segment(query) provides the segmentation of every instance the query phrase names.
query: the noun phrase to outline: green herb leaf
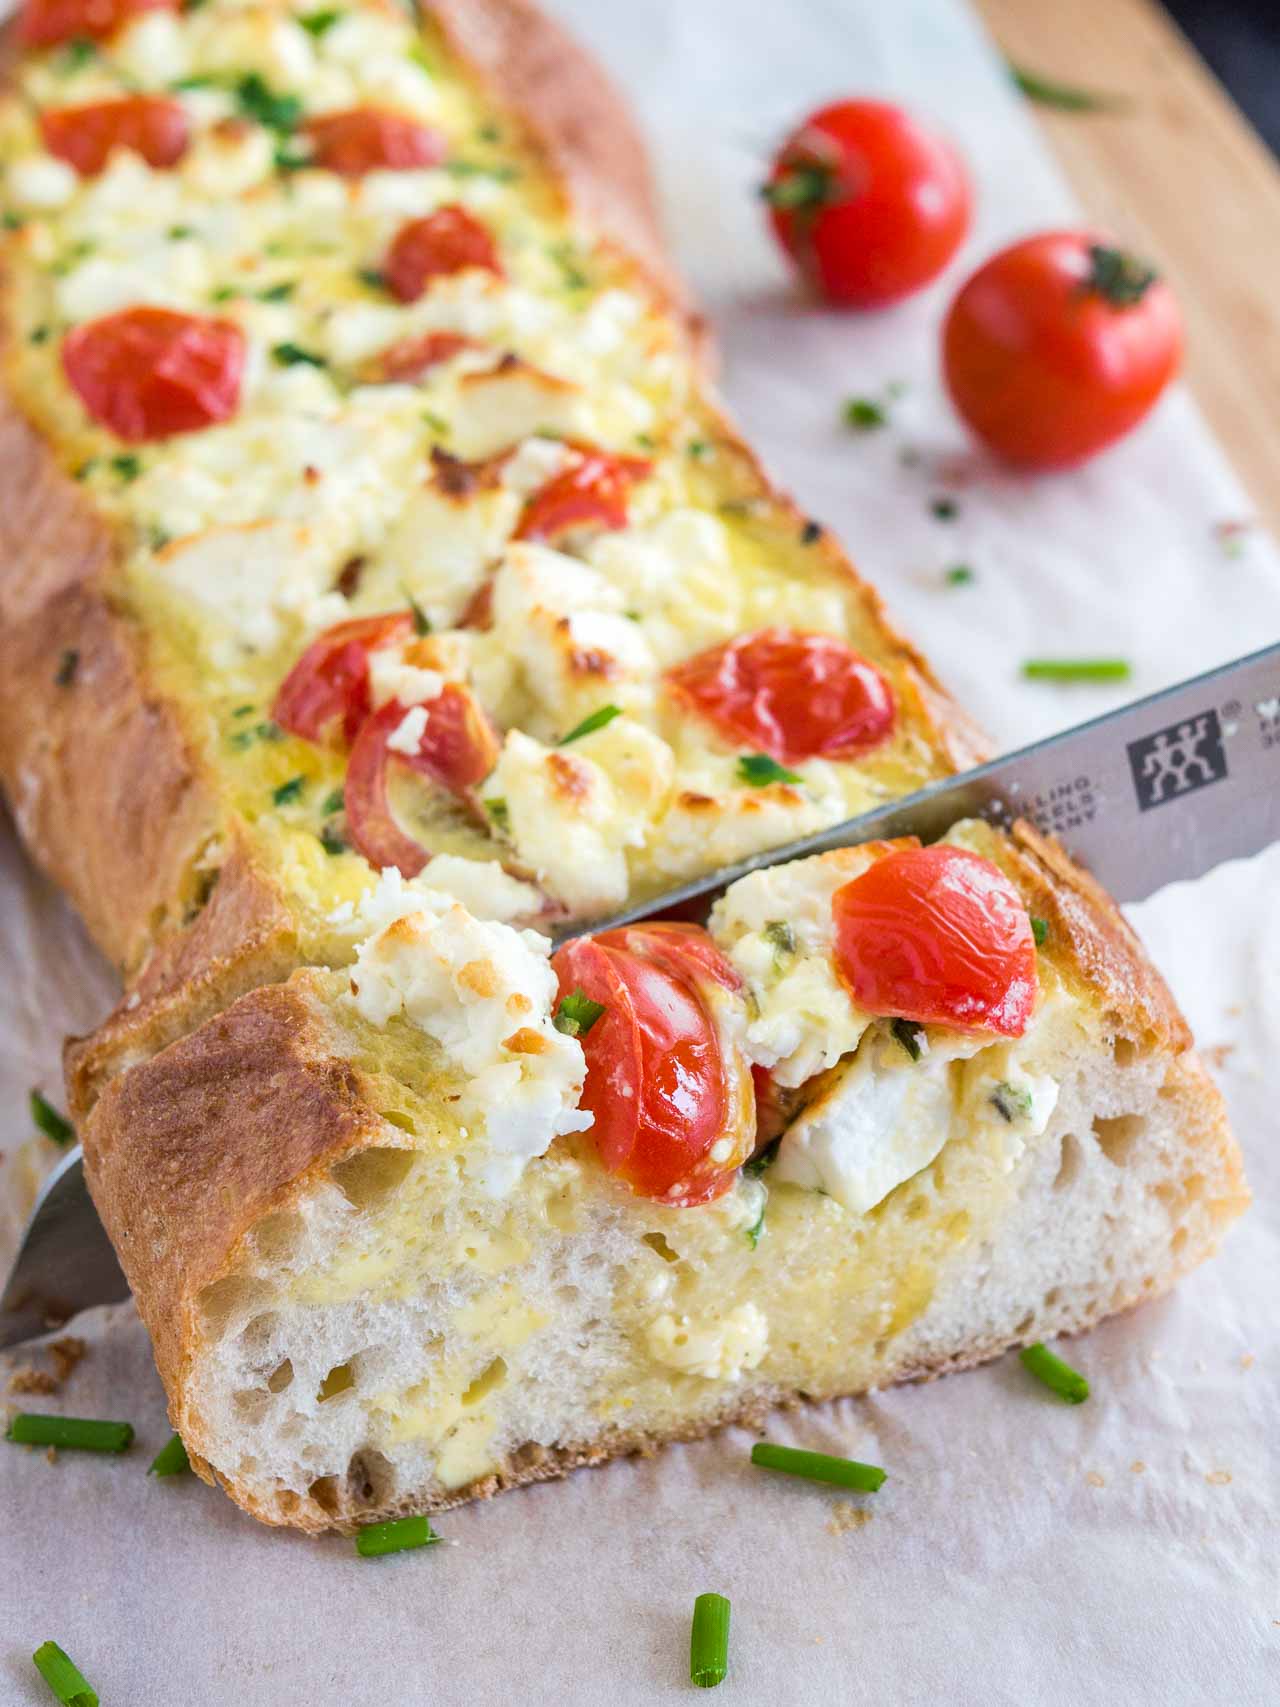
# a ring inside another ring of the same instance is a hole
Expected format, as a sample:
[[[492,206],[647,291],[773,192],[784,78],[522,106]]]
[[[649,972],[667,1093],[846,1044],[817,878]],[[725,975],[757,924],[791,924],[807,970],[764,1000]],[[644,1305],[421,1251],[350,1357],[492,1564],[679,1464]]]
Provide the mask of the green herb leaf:
[[[345,15],[337,10],[323,10],[297,17],[296,22],[305,30],[317,39],[323,36]]]
[[[593,1000],[579,987],[575,987],[569,994],[563,997],[554,1013],[553,1022],[556,1029],[565,1034],[574,1037],[585,1036],[604,1013],[606,1006]]]
[[[78,669],[79,661],[79,651],[75,649],[65,649],[61,654],[58,666],[54,678],[55,685],[62,687],[69,686],[73,682]]]
[[[26,222],[23,216],[13,211],[5,211],[0,217],[0,228],[9,231],[16,231],[22,229]]]
[[[699,439],[690,441],[686,447],[686,453],[692,460],[704,460],[711,455],[712,447],[708,441]]]
[[[326,798],[321,807],[322,812],[327,815],[337,814],[343,811],[345,807],[344,789],[340,787],[331,792]]]
[[[585,718],[560,739],[558,745],[563,746],[570,744],[606,726],[622,713],[622,708],[613,704],[608,704],[599,708]]]
[[[372,268],[360,268],[356,274],[357,278],[369,288],[376,291],[385,291],[386,287],[385,275],[379,270]]]
[[[1099,294],[1112,306],[1123,309],[1137,305],[1159,277],[1155,270],[1135,257],[1114,247],[1095,244],[1089,248],[1091,267],[1090,275],[1081,288],[1085,291]]]
[[[1053,1353],[1041,1341],[1020,1350],[1019,1359],[1027,1370],[1067,1402],[1078,1405],[1088,1399],[1090,1392],[1089,1383],[1085,1377]]]
[[[1011,62],[1009,68],[1011,79],[1022,94],[1033,102],[1061,111],[1076,112],[1123,111],[1132,106],[1128,98],[1114,93],[1106,93],[1051,79],[1030,69]]]
[[[437,413],[430,411],[423,411],[421,419],[438,438],[444,438],[448,436],[451,430],[449,422]]]
[[[110,458],[110,467],[120,478],[126,484],[131,483],[138,478],[142,471],[141,458],[131,453],[122,453]]]
[[[64,1707],[99,1707],[99,1696],[62,1648],[52,1641],[45,1641],[34,1653],[32,1657],[35,1667],[53,1694]]]
[[[328,365],[324,358],[303,348],[295,343],[286,341],[272,347],[271,353],[274,360],[281,366],[290,367],[298,365],[308,365],[322,370]]]
[[[798,784],[804,782],[802,776],[784,767],[767,754],[758,753],[740,756],[737,771],[739,781],[752,787],[762,787],[774,783]]]
[[[843,409],[843,418],[846,424],[858,432],[868,432],[884,427],[888,422],[888,415],[884,407],[870,398],[859,397],[847,400]]]
[[[442,163],[442,169],[454,177],[463,178],[487,177],[499,182],[512,182],[519,177],[518,169],[509,164],[492,164],[463,159],[452,159]]]
[[[770,942],[775,952],[775,957],[792,955],[796,952],[797,944],[793,928],[788,922],[780,920],[773,920],[766,923],[762,933],[766,940]]]
[[[45,1098],[39,1089],[33,1087],[29,1094],[29,1108],[32,1121],[38,1130],[57,1144],[65,1146],[74,1142],[76,1135],[73,1125]]]
[[[320,829],[319,838],[322,847],[327,855],[336,856],[349,851],[349,843],[334,824],[326,822]]]
[[[235,97],[244,116],[279,134],[288,135],[295,131],[302,117],[303,109],[302,102],[297,96],[278,93],[269,86],[259,73],[251,72],[240,78],[234,86]]]
[[[148,1474],[165,1477],[189,1472],[191,1467],[185,1446],[180,1436],[174,1433],[170,1439],[153,1460],[148,1470]]]
[[[1129,680],[1132,672],[1131,665],[1127,660],[1115,658],[1077,659],[1041,659],[1025,660],[1020,668],[1024,679],[1064,682],[1121,682]]]
[[[505,831],[509,828],[510,821],[508,804],[505,798],[499,797],[490,797],[482,800],[483,807],[493,821],[495,827]]]
[[[194,236],[193,228],[186,225],[174,225],[167,230],[167,238],[172,241],[181,241]]]
[[[241,297],[245,293],[239,288],[228,283],[217,287],[210,292],[210,300],[215,303],[221,304]]]
[[[966,564],[957,564],[947,569],[944,578],[947,585],[953,587],[972,585],[976,579],[975,572],[972,567]]]
[[[282,783],[273,790],[272,798],[275,805],[280,806],[297,802],[300,798],[306,785],[306,777],[302,775],[297,775]]]
[[[406,589],[405,594],[411,612],[415,636],[422,637],[428,635],[432,632],[432,625],[429,618],[420,603]]]
[[[780,1137],[773,1140],[748,1160],[743,1166],[743,1172],[747,1177],[758,1179],[771,1167],[776,1160],[781,1140]]]
[[[359,1531],[356,1541],[357,1554],[363,1558],[379,1557],[436,1544],[441,1538],[434,1532],[426,1514],[366,1525]]]
[[[97,58],[97,45],[92,39],[77,37],[68,42],[59,56],[59,71],[66,76],[83,68]]]
[[[270,303],[286,301],[291,297],[297,287],[297,281],[282,281],[257,293],[257,300]]]
[[[28,1413],[19,1413],[10,1419],[5,1438],[14,1443],[114,1453],[121,1453],[129,1447],[134,1437],[133,1426],[127,1422],[105,1421]]]
[[[28,338],[30,344],[38,346],[47,342],[50,336],[50,328],[44,324],[33,329]]]
[[[865,1492],[875,1492],[883,1485],[887,1475],[883,1468],[840,1457],[792,1448],[768,1442],[758,1442],[751,1450],[751,1461],[758,1466],[817,1481]]]
[[[919,1023],[902,1018],[894,1018],[891,1027],[892,1035],[914,1062],[921,1058],[922,1050],[921,1041],[924,1035],[924,1027]]]
[[[715,1687],[725,1679],[727,1668],[730,1616],[730,1601],[717,1593],[704,1593],[696,1597],[692,1622],[690,1649],[690,1675],[692,1684],[701,1688]]]
[[[755,1250],[764,1229],[768,1198],[766,1193],[762,1200],[759,1213],[755,1222],[745,1230],[745,1237],[751,1249]]]
[[[1001,1081],[996,1087],[989,1100],[1004,1120],[1011,1124],[1019,1120],[1028,1119],[1032,1112],[1032,1095],[1029,1089],[1020,1089],[1005,1081]]]
[[[946,495],[933,498],[930,502],[929,508],[932,516],[936,519],[942,521],[951,521],[956,519],[960,512],[959,505],[955,499]]]
[[[1049,930],[1048,921],[1040,917],[1031,916],[1030,921],[1034,940],[1037,947],[1042,946],[1046,940]]]

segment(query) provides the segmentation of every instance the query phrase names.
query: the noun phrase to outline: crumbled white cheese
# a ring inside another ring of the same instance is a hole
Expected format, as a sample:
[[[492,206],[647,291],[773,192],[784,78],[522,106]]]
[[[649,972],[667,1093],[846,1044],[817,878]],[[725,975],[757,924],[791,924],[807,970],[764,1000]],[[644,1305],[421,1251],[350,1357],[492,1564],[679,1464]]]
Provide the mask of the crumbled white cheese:
[[[433,890],[447,895],[461,902],[476,918],[509,922],[518,918],[531,919],[543,908],[543,897],[537,887],[509,875],[496,859],[472,859],[450,854],[437,854],[431,860],[423,878]]]
[[[698,1321],[664,1312],[646,1328],[646,1341],[651,1358],[674,1371],[713,1380],[737,1380],[744,1371],[756,1368],[764,1357],[768,1342],[768,1320],[758,1306],[749,1302],[736,1307],[721,1318]]]
[[[36,154],[12,163],[7,169],[6,186],[19,207],[41,211],[65,206],[73,197],[80,182],[78,173],[66,162],[48,154]]]
[[[428,714],[423,705],[415,704],[408,711],[387,739],[387,750],[411,757],[417,754],[428,722]]]
[[[502,485],[524,497],[539,490],[564,471],[573,459],[573,452],[562,441],[535,435],[523,441],[503,464],[501,475]]]
[[[585,425],[577,387],[524,363],[464,376],[459,386],[459,406],[452,424],[451,446],[466,461],[486,458],[546,429],[572,437],[581,435]]]
[[[393,699],[407,707],[417,708],[439,696],[445,685],[445,678],[439,671],[420,667],[408,662],[393,647],[376,648],[369,656],[369,681],[372,707],[377,710]],[[421,727],[425,727],[426,718],[424,713]]]
[[[436,629],[454,624],[490,569],[499,561],[519,518],[520,502],[515,492],[493,488],[453,498],[434,481],[412,493],[388,539],[375,573],[410,592]]]

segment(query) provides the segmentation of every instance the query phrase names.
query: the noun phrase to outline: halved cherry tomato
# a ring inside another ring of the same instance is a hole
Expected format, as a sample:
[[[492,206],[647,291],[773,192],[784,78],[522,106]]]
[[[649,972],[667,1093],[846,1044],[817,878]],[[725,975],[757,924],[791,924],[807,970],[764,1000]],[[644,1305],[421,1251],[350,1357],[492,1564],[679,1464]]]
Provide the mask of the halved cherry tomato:
[[[95,176],[104,169],[114,148],[126,148],[141,156],[151,167],[160,169],[174,166],[185,152],[189,141],[189,123],[184,108],[176,101],[164,97],[139,95],[78,106],[51,109],[41,114],[41,126],[47,151],[71,164],[81,176]]]
[[[834,637],[775,627],[750,633],[704,651],[666,671],[666,681],[677,696],[713,724],[731,742],[747,745],[786,765],[812,757],[844,759],[866,752],[890,736],[896,715],[891,687],[878,669]]]
[[[408,755],[390,750],[387,743],[410,709],[393,700],[365,719],[356,738],[348,760],[344,797],[347,825],[354,847],[378,870],[395,867],[406,877],[413,877],[427,865],[430,853],[398,827],[387,794],[388,760],[397,759],[437,785],[462,795],[489,774],[497,760],[500,747],[494,730],[471,692],[459,683],[449,681],[438,696],[422,705],[427,719],[416,754]]]
[[[419,336],[405,338],[387,348],[376,360],[377,370],[385,381],[410,383],[420,378],[433,367],[451,359],[465,350],[484,348],[476,340],[451,332],[430,332]]]
[[[382,270],[388,288],[401,302],[411,302],[421,297],[433,277],[455,273],[470,268],[480,268],[501,276],[503,271],[494,239],[489,229],[459,204],[448,204],[403,226],[393,241]]]
[[[134,15],[152,10],[178,10],[178,0],[27,0],[20,13],[19,30],[22,41],[29,46],[50,46],[76,38],[103,40],[110,36]]]
[[[637,925],[570,941],[552,957],[562,996],[579,988],[606,1010],[581,1038],[588,1066],[581,1104],[595,1116],[591,1132],[604,1166],[639,1193],[671,1205],[688,1206],[713,1200],[730,1188],[737,1168],[750,1154],[756,1130],[751,1075],[738,1049],[724,1044],[714,1018],[717,1002],[738,999],[740,979],[704,930],[694,925]]]
[[[1008,461],[1030,468],[1055,468],[1080,462],[1127,433],[1146,415],[1179,369],[1183,342],[1181,315],[1172,290],[1149,268],[1090,232],[1052,232],[1024,240],[997,254],[964,284],[948,313],[943,338],[945,375],[954,405],[977,436]]]
[[[1023,1034],[1035,1004],[1037,982],[1035,941],[1026,905],[1012,883],[998,867],[971,851],[942,843],[890,853],[834,893],[834,965],[856,1003],[869,1013],[1015,1037]]]
[[[328,629],[313,641],[286,677],[277,694],[272,710],[273,720],[282,728],[316,743],[335,740],[339,725],[344,742],[352,743],[371,710],[369,653],[407,641],[413,633],[413,618],[408,611],[347,620]]]
[[[517,539],[547,542],[580,528],[620,529],[628,525],[627,499],[631,486],[651,474],[653,463],[644,459],[614,455],[591,446],[571,445],[577,459],[530,497],[515,535]]]
[[[865,308],[888,304],[920,288],[944,269],[965,236],[970,220],[971,196],[967,173],[955,148],[900,109],[882,102],[853,100],[831,104],[814,113],[783,145],[763,190],[776,236],[806,278],[830,302],[840,307]]]
[[[68,379],[92,417],[130,443],[161,439],[228,419],[236,410],[245,358],[245,342],[240,328],[227,320],[198,317],[156,307],[134,307],[76,326],[62,341],[62,362]]]
[[[402,170],[437,165],[446,154],[446,139],[438,132],[400,114],[372,108],[353,108],[318,115],[304,122],[303,131],[312,143],[312,165],[355,178],[380,169]]]

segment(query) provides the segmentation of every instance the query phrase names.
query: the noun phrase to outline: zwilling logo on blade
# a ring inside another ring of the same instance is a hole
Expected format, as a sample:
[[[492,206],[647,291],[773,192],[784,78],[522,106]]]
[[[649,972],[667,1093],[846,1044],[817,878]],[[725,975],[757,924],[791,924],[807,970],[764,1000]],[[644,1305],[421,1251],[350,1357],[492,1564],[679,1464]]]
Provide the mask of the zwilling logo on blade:
[[[1128,745],[1127,749],[1139,805],[1143,811],[1151,809],[1225,778],[1229,772],[1217,710],[1209,710]]]

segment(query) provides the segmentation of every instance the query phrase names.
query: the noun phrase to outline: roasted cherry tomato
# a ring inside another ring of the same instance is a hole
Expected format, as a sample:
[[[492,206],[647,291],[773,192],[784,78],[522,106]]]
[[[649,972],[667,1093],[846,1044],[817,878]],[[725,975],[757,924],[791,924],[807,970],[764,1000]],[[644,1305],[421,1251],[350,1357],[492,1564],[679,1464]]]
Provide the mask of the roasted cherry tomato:
[[[237,406],[245,357],[244,335],[232,321],[193,316],[157,307],[134,307],[80,325],[65,335],[61,357],[67,377],[91,416],[126,441],[141,442],[193,431],[230,418]]]
[[[312,144],[311,164],[347,177],[359,177],[371,171],[385,169],[398,170],[435,166],[443,159],[447,148],[442,134],[402,115],[373,108],[354,108],[317,115],[304,123],[303,132]]]
[[[49,46],[77,38],[102,40],[111,36],[134,15],[152,10],[178,10],[178,0],[26,0],[20,15],[19,29],[22,41],[31,46]]]
[[[644,459],[614,455],[587,445],[572,445],[576,460],[529,498],[515,534],[518,539],[547,542],[582,528],[616,530],[627,526],[627,499],[631,486],[652,473],[652,463]]]
[[[413,382],[420,378],[433,367],[451,359],[465,350],[484,348],[478,342],[463,335],[450,332],[432,332],[400,340],[385,350],[375,361],[379,377],[390,382]]]
[[[421,297],[433,277],[454,273],[470,268],[479,268],[501,276],[502,269],[494,239],[487,227],[461,206],[451,203],[404,225],[393,241],[382,269],[388,289],[402,302],[411,302]]]
[[[998,867],[971,851],[942,843],[889,853],[834,893],[834,957],[837,971],[859,1007],[872,1014],[1014,1037],[1023,1034],[1035,1003],[1037,984],[1035,939],[1027,909],[1016,888]]]
[[[677,696],[713,724],[727,740],[766,753],[784,765],[815,757],[839,759],[860,755],[886,739],[893,730],[895,710],[891,687],[878,669],[833,637],[775,627],[746,634],[701,653],[668,670],[666,680]]]
[[[816,111],[783,145],[763,191],[777,238],[808,281],[833,305],[854,308],[878,307],[910,294],[934,278],[955,254],[969,227],[971,200],[968,177],[957,150],[898,107],[876,101],[844,101]]]
[[[1149,268],[1093,234],[1056,231],[1024,240],[996,254],[962,287],[948,314],[943,339],[945,376],[955,406],[978,437],[1005,459],[1028,468],[1054,468],[1080,462],[1127,433],[1146,415],[1179,369],[1183,344],[1182,319],[1172,290]]]
[[[715,1020],[719,1004],[740,999],[741,981],[704,930],[694,925],[658,924],[633,926],[570,941],[552,958],[562,997],[580,989],[605,1010],[581,1037],[588,1068],[582,1103],[595,1117],[591,1133],[604,1166],[641,1194],[679,1207],[711,1201],[730,1188],[737,1168],[751,1153],[755,1131],[752,1077],[738,1048],[725,1042]]]
[[[406,611],[349,620],[328,629],[312,642],[281,685],[272,709],[272,718],[280,727],[316,743],[334,740],[339,733],[346,743],[352,743],[371,710],[369,654],[381,648],[405,643],[413,634],[413,617]]]
[[[447,682],[439,695],[421,705],[426,718],[416,752],[407,754],[388,745],[411,709],[393,700],[365,719],[349,754],[344,791],[345,820],[354,846],[375,869],[398,868],[404,877],[415,876],[429,862],[429,853],[397,825],[387,795],[388,762],[398,760],[434,784],[463,795],[492,771],[500,746],[491,724],[469,690],[457,682]]]
[[[114,148],[126,148],[141,156],[154,169],[174,166],[186,151],[189,139],[189,122],[181,103],[164,97],[139,95],[79,106],[51,109],[41,115],[41,126],[47,151],[72,165],[83,176],[95,176],[104,169]]]

